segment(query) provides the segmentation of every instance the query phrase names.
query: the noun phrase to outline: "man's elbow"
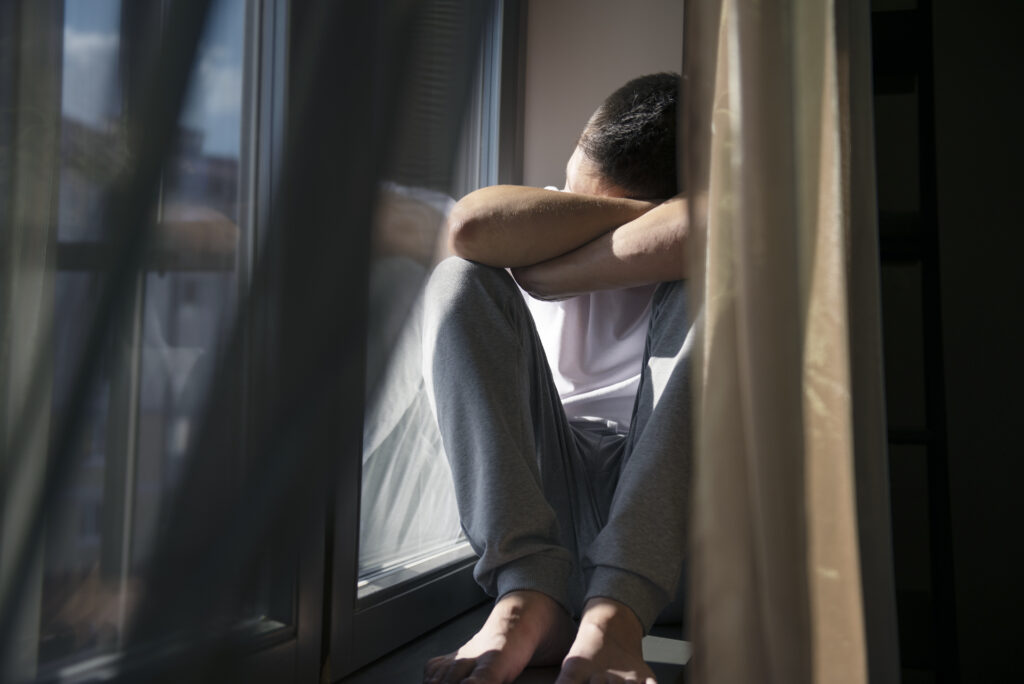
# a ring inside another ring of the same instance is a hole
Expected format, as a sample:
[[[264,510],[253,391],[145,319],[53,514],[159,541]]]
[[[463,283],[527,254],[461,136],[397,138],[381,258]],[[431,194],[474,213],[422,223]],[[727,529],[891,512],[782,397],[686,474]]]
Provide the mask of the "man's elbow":
[[[570,295],[558,291],[545,273],[546,269],[545,265],[534,265],[532,266],[515,267],[510,269],[512,275],[519,287],[535,299],[545,301],[555,301],[563,299]]]
[[[451,253],[462,258],[493,266],[506,266],[502,261],[502,256],[495,246],[493,231],[488,223],[488,217],[476,209],[472,202],[459,201],[453,208],[449,215],[447,223],[448,237],[448,246]]]
[[[479,231],[479,222],[471,211],[467,210],[460,201],[453,207],[447,219],[448,245],[452,254],[467,259],[476,260],[475,249]]]

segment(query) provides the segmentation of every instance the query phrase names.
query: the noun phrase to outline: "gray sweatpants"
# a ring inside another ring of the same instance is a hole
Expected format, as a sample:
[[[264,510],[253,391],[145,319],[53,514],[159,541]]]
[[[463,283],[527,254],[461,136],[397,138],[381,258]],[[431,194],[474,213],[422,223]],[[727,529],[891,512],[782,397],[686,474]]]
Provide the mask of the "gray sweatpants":
[[[530,314],[514,281],[505,271],[452,257],[438,265],[427,286],[424,317],[424,372],[451,467],[462,525],[479,559],[473,576],[493,597],[523,589],[542,591],[576,615],[591,597],[609,597],[632,607],[647,631],[661,610],[676,596],[682,564],[690,462],[689,330],[683,281],[662,284],[655,292],[640,385],[628,434],[620,435],[596,425],[568,422]]]

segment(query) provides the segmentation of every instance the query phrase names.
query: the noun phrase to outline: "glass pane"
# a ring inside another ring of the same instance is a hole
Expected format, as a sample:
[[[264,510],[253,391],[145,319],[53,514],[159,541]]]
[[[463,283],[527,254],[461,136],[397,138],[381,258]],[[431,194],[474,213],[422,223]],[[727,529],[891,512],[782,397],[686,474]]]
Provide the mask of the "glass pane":
[[[414,252],[417,244],[432,245],[451,199],[441,192],[390,184],[383,192],[376,228],[378,255],[371,268],[371,307],[368,337],[368,400],[364,427],[359,559],[359,594],[360,598],[419,576],[472,554],[461,533],[452,480],[421,370],[421,288],[429,267],[430,249],[422,250],[419,259]]]
[[[65,4],[61,96],[60,167],[57,226],[58,258],[53,304],[53,415],[65,415],[84,335],[91,323],[89,304],[96,293],[98,270],[106,266],[99,245],[104,231],[100,210],[106,187],[127,159],[120,123],[122,104],[118,80],[121,10],[118,0],[82,0]],[[123,621],[125,585],[115,547],[120,546],[119,534],[105,534],[104,525],[111,511],[109,476],[119,469],[110,456],[115,449],[122,457],[124,445],[111,431],[112,410],[118,403],[116,373],[118,346],[104,349],[100,379],[88,399],[83,432],[75,447],[79,466],[64,499],[47,521],[44,560],[38,658],[41,664],[115,649]]]
[[[228,340],[246,287],[253,240],[241,199],[250,173],[242,161],[256,157],[242,147],[253,113],[244,98],[251,7],[245,0],[216,1],[199,48],[177,146],[165,168],[152,248],[131,284],[132,312],[116,324],[112,341],[103,352],[101,379],[92,389],[70,489],[47,521],[37,661],[51,669],[118,649],[140,591],[142,573],[157,540],[157,525],[180,478],[202,414],[218,352]],[[88,311],[100,273],[111,267],[100,206],[110,182],[129,160],[122,128],[124,46],[141,24],[121,15],[141,9],[113,0],[80,0],[65,3],[59,191],[57,205],[57,258],[53,299],[53,414],[60,415],[73,388],[75,364],[92,321]],[[268,568],[240,618],[293,622],[294,580]],[[212,454],[235,484],[244,487],[244,457],[238,452]],[[244,430],[244,387],[237,378],[238,435]]]
[[[133,563],[137,564],[149,556],[149,546],[164,497],[174,489],[202,409],[219,344],[226,341],[237,308],[240,287],[239,268],[247,258],[248,238],[241,223],[239,150],[242,133],[242,69],[245,11],[242,0],[217,2],[200,47],[190,95],[181,119],[179,144],[166,169],[156,243],[143,283],[138,434]]]
[[[451,102],[459,100],[444,88],[458,81],[444,29],[459,18],[445,15],[440,3],[427,3],[418,49],[398,124],[394,158],[390,160],[388,179],[381,188],[373,236],[374,258],[371,266],[367,366],[367,402],[364,422],[360,524],[358,597],[387,596],[386,590],[473,556],[459,523],[452,480],[421,369],[422,287],[432,266],[443,254],[445,217],[454,202],[453,196],[476,188],[483,182],[494,182],[496,163],[492,153],[496,136],[496,105],[487,98],[497,98],[496,70],[478,65],[466,113],[455,111]],[[465,122],[461,134],[455,136],[449,124],[453,119]],[[489,41],[484,41],[483,51],[498,49]]]

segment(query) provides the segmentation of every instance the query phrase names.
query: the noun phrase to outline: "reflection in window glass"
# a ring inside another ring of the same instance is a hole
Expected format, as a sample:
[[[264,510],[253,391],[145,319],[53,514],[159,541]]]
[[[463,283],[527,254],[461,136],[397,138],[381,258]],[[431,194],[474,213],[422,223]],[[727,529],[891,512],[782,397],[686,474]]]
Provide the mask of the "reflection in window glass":
[[[243,0],[217,2],[198,53],[191,90],[181,121],[178,146],[166,170],[155,251],[143,284],[138,435],[133,560],[136,565],[146,560],[164,496],[170,493],[178,480],[212,375],[219,344],[226,341],[239,300],[239,266],[245,261],[247,240],[240,221],[240,144],[242,133],[242,75],[245,11]],[[233,465],[224,453],[225,469]]]
[[[67,3],[64,19],[61,91],[60,173],[58,204],[58,270],[54,282],[53,413],[60,416],[65,410],[84,331],[90,323],[88,302],[95,292],[96,272],[102,263],[84,264],[80,258],[101,236],[100,210],[103,193],[124,159],[120,130],[121,100],[117,77],[120,37],[120,3],[116,0],[83,0]],[[124,587],[116,557],[107,552],[118,542],[114,535],[104,535],[105,502],[111,471],[107,457],[116,444],[110,431],[115,349],[107,349],[100,379],[89,398],[84,430],[77,445],[79,466],[59,513],[47,520],[38,654],[41,663],[113,649],[117,645]],[[98,260],[98,250],[92,250],[93,258]]]
[[[78,443],[78,468],[57,514],[47,519],[37,657],[41,666],[55,668],[118,649],[140,588],[141,573],[153,549],[162,508],[179,481],[221,346],[226,343],[244,291],[252,240],[239,199],[248,173],[243,167],[242,139],[251,113],[243,100],[249,8],[245,0],[222,0],[214,4],[195,63],[188,101],[180,121],[178,145],[164,172],[153,247],[134,282],[132,315],[117,323],[112,342],[103,354],[101,379],[89,400],[85,428]],[[77,0],[65,3],[56,269],[53,308],[53,414],[61,412],[72,386],[72,372],[90,321],[88,305],[100,273],[110,267],[100,212],[105,191],[129,158],[123,134],[123,40],[132,22],[124,21],[119,0]],[[291,619],[291,586],[261,582],[263,595],[255,597],[240,618]],[[238,453],[208,454],[222,461],[227,480],[243,486]]]
[[[99,211],[104,189],[126,160],[126,150],[119,132],[122,112],[122,100],[118,77],[121,14],[119,0],[79,0],[65,3],[61,89],[62,128],[61,133],[61,176],[59,198],[58,232],[61,242],[74,242],[99,239],[102,233]]]
[[[424,12],[430,29],[424,28],[408,86],[409,101],[403,104],[396,137],[396,152],[381,190],[373,236],[374,259],[371,265],[367,363],[367,400],[364,421],[360,523],[358,597],[387,597],[399,587],[473,555],[461,530],[451,475],[422,373],[421,343],[422,287],[433,264],[442,256],[444,218],[454,202],[452,195],[495,181],[495,158],[483,159],[496,138],[496,106],[485,99],[498,93],[492,73],[480,66],[466,116],[452,109],[451,93],[444,91],[444,84],[452,83],[457,70],[449,60],[444,30],[458,30],[448,23],[459,19],[443,9],[444,3],[426,3]],[[449,123],[452,119],[465,121],[462,139],[451,139]],[[458,170],[475,169],[477,173],[452,173],[452,158]],[[498,48],[486,41],[481,55]]]
[[[402,244],[416,231],[435,236],[449,201],[441,194],[418,190],[414,199],[407,189],[389,187],[383,194],[377,225],[378,256],[371,267],[371,305],[368,352],[369,400],[364,424],[359,559],[359,595],[363,597],[406,581],[471,554],[461,532],[451,476],[421,370],[421,315],[420,288],[428,268],[412,257],[392,252],[379,242],[399,226],[406,232]],[[392,350],[387,359],[380,359],[382,349]]]

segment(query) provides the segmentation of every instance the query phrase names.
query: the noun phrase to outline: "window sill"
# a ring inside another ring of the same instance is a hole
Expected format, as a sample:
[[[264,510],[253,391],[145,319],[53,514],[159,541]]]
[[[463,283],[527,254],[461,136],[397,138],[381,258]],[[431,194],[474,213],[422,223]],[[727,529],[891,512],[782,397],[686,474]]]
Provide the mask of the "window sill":
[[[366,684],[382,682],[394,682],[398,684],[415,684],[421,681],[424,663],[433,657],[454,651],[471,637],[487,617],[492,604],[489,602],[463,614],[358,671],[341,680],[345,684]],[[651,635],[644,639],[644,655],[661,684],[670,684],[683,681],[684,664],[689,660],[690,644],[678,639],[681,630],[679,624],[655,625]],[[557,676],[558,668],[529,668],[516,680],[516,684],[552,684]]]

